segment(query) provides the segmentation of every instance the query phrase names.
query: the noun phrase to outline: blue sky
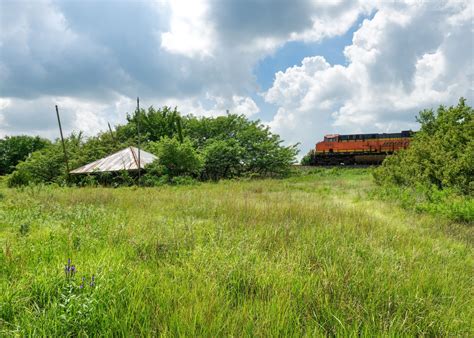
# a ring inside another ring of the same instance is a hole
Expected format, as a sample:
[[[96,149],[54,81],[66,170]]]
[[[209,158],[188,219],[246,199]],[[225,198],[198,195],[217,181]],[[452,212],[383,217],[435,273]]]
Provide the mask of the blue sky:
[[[263,92],[268,90],[273,83],[275,75],[278,71],[284,71],[288,68],[300,64],[304,57],[319,55],[324,56],[328,63],[335,65],[335,64],[346,65],[347,61],[343,53],[345,47],[350,45],[352,40],[353,34],[356,29],[362,23],[362,17],[343,35],[317,42],[309,42],[295,41],[287,42],[284,46],[279,48],[274,54],[266,56],[264,59],[258,62],[253,73],[256,75],[258,84]]]
[[[342,0],[321,2],[313,0],[160,0],[126,1],[0,0],[0,136],[15,134],[36,134],[51,138],[57,137],[54,106],[59,105],[67,132],[82,130],[89,136],[111,124],[124,123],[126,113],[133,110],[138,95],[144,106],[176,105],[183,114],[214,116],[230,111],[263,121],[289,144],[299,143],[303,154],[327,133],[385,132],[416,128],[415,115],[422,109],[454,104],[463,95],[471,105],[474,98],[472,80],[474,74],[473,3],[466,0],[440,0],[435,2]]]
[[[316,42],[292,41],[286,43],[272,54],[267,56],[256,64],[254,71],[257,81],[259,92],[265,92],[271,87],[275,78],[275,74],[280,71],[284,71],[288,68],[301,64],[301,62],[305,57],[321,55],[332,65],[347,65],[348,62],[344,54],[344,47],[351,45],[354,32],[359,28],[364,19],[370,19],[373,15],[361,16],[344,34],[320,41]],[[260,110],[258,117],[263,120],[269,120],[275,112],[277,107],[275,105],[267,103],[258,93],[253,93],[252,98],[258,105]]]

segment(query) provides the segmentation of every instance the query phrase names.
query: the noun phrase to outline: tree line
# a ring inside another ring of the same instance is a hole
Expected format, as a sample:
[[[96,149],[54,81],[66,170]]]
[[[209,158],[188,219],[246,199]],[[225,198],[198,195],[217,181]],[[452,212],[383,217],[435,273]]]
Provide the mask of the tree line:
[[[264,177],[284,176],[289,173],[298,151],[296,145],[284,146],[280,137],[270,132],[269,128],[258,121],[251,121],[243,115],[232,114],[216,117],[181,116],[177,109],[166,106],[158,109],[151,107],[127,115],[126,123],[116,126],[115,130],[101,132],[91,137],[85,137],[81,132],[72,134],[65,138],[65,142],[70,168],[76,168],[129,146],[141,144],[141,148],[156,155],[159,159],[146,167],[142,180],[143,184],[151,186],[166,183],[201,180],[214,180],[253,176]],[[96,183],[131,184],[137,183],[135,175],[125,172],[118,174],[108,173],[68,177],[60,140],[52,142],[38,137],[22,136],[12,136],[0,140],[0,175],[9,174],[8,182],[10,186],[18,186],[33,183],[83,184],[92,182]]]

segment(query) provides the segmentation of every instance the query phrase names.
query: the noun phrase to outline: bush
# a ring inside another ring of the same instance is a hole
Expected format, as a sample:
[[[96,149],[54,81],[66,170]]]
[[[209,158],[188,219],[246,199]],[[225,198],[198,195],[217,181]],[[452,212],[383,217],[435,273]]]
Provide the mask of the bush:
[[[313,165],[315,156],[315,151],[316,150],[312,149],[301,159],[300,164],[304,166],[308,166]]]
[[[28,172],[24,170],[20,171],[19,169],[8,176],[8,180],[7,181],[8,187],[17,187],[27,185],[32,181],[32,178]]]
[[[440,189],[450,188],[461,194],[468,195],[473,195],[474,161],[474,110],[465,104],[465,100],[461,98],[457,106],[447,108],[441,105],[435,114],[432,110],[423,110],[417,119],[421,124],[421,129],[415,135],[408,149],[389,157],[383,162],[382,166],[375,171],[374,175],[376,182],[382,185],[390,184],[409,187],[419,184],[427,186],[433,185]]]
[[[66,178],[66,170],[64,162],[64,156],[59,144],[54,144],[33,153],[27,160],[19,163],[16,167],[16,171],[9,176],[8,183],[9,186],[13,186],[26,185],[32,183],[62,183]]]
[[[37,136],[35,137],[22,135],[20,136],[7,136],[0,140],[0,175],[11,173],[19,162],[24,160],[32,153],[49,145],[50,141],[41,138]]]
[[[215,180],[223,178],[231,178],[240,175],[243,169],[242,157],[244,150],[236,141],[231,139],[232,140],[213,140],[207,144],[204,150],[204,177]]]
[[[194,148],[190,140],[186,138],[182,143],[176,138],[163,137],[159,142],[150,142],[148,149],[158,157],[157,163],[155,165],[155,170],[160,170],[163,175],[167,175],[171,178],[178,176],[195,176],[199,175],[203,163],[201,157]]]
[[[176,176],[178,177],[173,177],[170,181],[171,184],[174,185],[195,185],[199,183],[195,178],[188,176]]]
[[[422,185],[418,185],[413,187],[403,187],[391,185],[372,191],[372,198],[392,201],[396,201],[403,208],[417,212],[425,212],[437,216],[442,216],[455,221],[470,223],[474,222],[474,199],[467,196],[463,196],[450,189],[440,190],[434,186],[428,187]]]
[[[425,110],[419,113],[417,120],[421,125],[420,131],[415,134],[409,148],[386,158],[381,166],[374,171],[375,181],[383,188],[382,193],[390,196],[399,201],[404,207],[419,211],[426,211],[460,221],[474,222],[474,203],[472,198],[474,194],[474,110],[466,104],[465,100],[461,98],[457,106],[447,108],[443,106],[439,106],[436,113],[431,110]]]

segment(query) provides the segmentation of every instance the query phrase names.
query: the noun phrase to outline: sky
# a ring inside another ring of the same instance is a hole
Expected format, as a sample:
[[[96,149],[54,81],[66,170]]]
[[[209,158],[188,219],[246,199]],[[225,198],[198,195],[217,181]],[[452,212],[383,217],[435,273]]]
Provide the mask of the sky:
[[[39,135],[53,139],[59,136],[54,106],[58,104],[65,132],[82,131],[88,136],[125,121],[126,113],[134,111],[138,95],[142,106],[177,106],[182,115],[213,116],[224,115],[226,110],[260,120],[281,136],[286,144],[300,143],[301,156],[326,134],[393,132],[418,128],[414,118],[420,110],[456,104],[460,97],[465,97],[471,106],[474,102],[474,4],[469,0],[393,1],[363,0],[359,1],[271,0],[81,0],[0,0],[0,136],[22,134]]]

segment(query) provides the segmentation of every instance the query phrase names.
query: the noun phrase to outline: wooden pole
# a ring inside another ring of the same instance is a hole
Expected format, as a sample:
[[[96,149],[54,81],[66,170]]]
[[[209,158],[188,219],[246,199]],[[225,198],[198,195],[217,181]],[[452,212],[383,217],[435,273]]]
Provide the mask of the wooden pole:
[[[64,155],[67,172],[67,177],[69,178],[70,173],[68,172],[70,171],[69,169],[68,158],[64,140],[62,128],[59,114],[58,107],[59,106],[55,105],[57,118],[60,131],[60,133],[62,144]]]
[[[116,140],[113,133],[112,129],[109,122],[108,123],[108,127],[113,141],[116,145]]]
[[[140,147],[140,116],[139,97],[137,97],[137,125],[138,143],[138,186],[140,186],[141,180],[141,166]]]

